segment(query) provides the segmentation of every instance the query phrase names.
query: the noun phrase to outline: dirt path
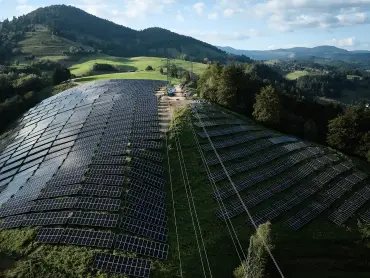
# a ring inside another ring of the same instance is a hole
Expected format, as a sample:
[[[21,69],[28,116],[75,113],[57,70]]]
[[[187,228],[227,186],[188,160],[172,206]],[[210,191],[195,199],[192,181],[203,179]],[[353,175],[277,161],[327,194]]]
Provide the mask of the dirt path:
[[[185,98],[183,92],[179,86],[175,86],[176,91],[174,96],[168,96],[166,92],[166,88],[163,89],[159,91],[158,95],[162,97],[160,99],[159,110],[159,114],[160,118],[168,120],[168,125],[166,129],[165,124],[163,124],[163,129],[164,129],[168,130],[169,124],[174,116],[174,114],[176,110],[184,107],[188,104],[192,103],[194,101],[193,100]]]

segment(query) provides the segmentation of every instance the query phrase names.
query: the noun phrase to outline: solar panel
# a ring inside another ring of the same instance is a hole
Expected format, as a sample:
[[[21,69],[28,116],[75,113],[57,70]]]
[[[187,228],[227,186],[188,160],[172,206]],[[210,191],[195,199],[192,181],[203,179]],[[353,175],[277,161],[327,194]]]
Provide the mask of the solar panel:
[[[48,150],[43,150],[45,151],[42,151],[38,153],[27,157],[24,161],[24,163],[27,163],[28,162],[36,159],[46,155],[48,152]]]
[[[157,200],[133,190],[129,190],[129,191],[126,196],[126,201],[130,203],[137,204],[137,205],[142,206],[148,209],[152,209],[159,212],[159,211],[165,213],[165,202],[161,202]]]
[[[159,153],[147,151],[148,150],[133,149],[131,153],[133,157],[134,156],[135,158],[135,156],[150,160],[156,161],[158,162],[162,162],[163,160],[163,156]]]
[[[128,169],[126,166],[116,165],[92,165],[89,170],[89,174],[104,175],[125,175]]]
[[[161,142],[149,141],[135,141],[131,143],[134,148],[153,149],[160,149],[162,148],[162,144]]]
[[[39,230],[37,234],[36,241],[42,243],[59,243],[59,242],[64,231],[64,229],[62,228],[43,228]]]
[[[127,203],[123,209],[125,215],[153,224],[153,225],[164,226],[166,225],[166,218],[165,214],[161,211],[151,210],[141,206],[135,204]]]
[[[136,234],[162,242],[167,242],[167,239],[168,229],[165,228],[160,226],[153,225],[144,221],[128,217],[124,217],[121,221],[120,225],[120,229],[124,231],[130,232]]]
[[[96,185],[94,184],[83,184],[81,190],[78,194],[84,195],[95,196],[104,197],[117,198],[121,197],[123,190],[123,188],[115,186]]]
[[[25,218],[25,215],[15,215],[17,216],[12,216],[6,217],[0,225],[0,229],[8,229],[21,227],[23,222]]]
[[[148,278],[150,274],[150,261],[142,259],[135,258],[131,258],[103,253],[99,253],[94,256],[93,268],[109,272],[118,273],[131,276],[138,277]]]
[[[136,168],[142,169],[153,173],[159,175],[163,175],[164,171],[164,170],[163,166],[153,163],[149,161],[144,160],[137,158],[135,158],[131,163],[131,167]]]
[[[342,225],[344,223],[360,208],[370,199],[370,186],[368,185],[357,191],[348,199],[335,211],[329,216],[329,219],[338,225]]]
[[[35,213],[27,214],[25,219],[23,223],[23,226],[39,226],[58,225],[62,225],[67,223],[68,218],[72,216],[73,212],[64,211],[62,212],[53,212],[39,213]]]
[[[103,198],[85,197],[80,197],[77,202],[75,206],[77,208],[90,210],[101,211],[117,211],[119,210],[121,201],[118,199]]]
[[[129,187],[130,187],[129,192],[134,191],[136,193],[142,194],[143,196],[151,198],[158,201],[163,202],[165,201],[165,193],[161,190],[154,188],[152,188],[142,182],[143,181],[137,180],[130,180]]]
[[[98,164],[113,165],[117,165],[126,164],[128,160],[129,159],[125,156],[98,156],[93,158],[92,164]]]
[[[112,214],[89,212],[74,212],[72,216],[68,219],[68,224],[73,225],[87,226],[91,226],[109,228],[115,228],[118,224],[119,215],[117,214]]]
[[[119,186],[124,184],[125,178],[124,176],[110,175],[88,175],[86,178],[85,182],[88,183],[98,184],[102,185],[106,185]]]
[[[115,241],[114,249],[116,249],[127,252],[139,254],[163,260],[167,260],[169,247],[168,244],[164,244],[137,237],[125,235],[117,235]]]
[[[370,209],[366,210],[361,216],[361,219],[369,223],[370,223]]]
[[[32,211],[44,211],[57,210],[74,208],[77,202],[77,198],[75,197],[65,197],[67,198],[53,199],[47,199],[35,201],[34,205],[31,210]]]
[[[143,181],[159,189],[163,189],[165,182],[165,181],[163,178],[156,176],[144,171],[138,169],[132,168],[130,172],[130,178],[132,178]]]
[[[5,205],[0,208],[0,217],[4,217],[14,215],[21,214],[29,212],[33,205],[33,203],[32,202],[27,203],[29,202],[19,205],[12,206],[10,205]]]
[[[70,244],[83,246],[87,246],[103,248],[110,248],[113,246],[114,234],[111,232],[94,231],[90,230],[83,230],[66,228],[63,233],[60,240],[60,243],[65,244]]]
[[[74,185],[70,185],[54,187],[48,187],[43,190],[38,197],[38,199],[44,199],[51,198],[68,196],[77,195],[81,189],[83,185],[77,184]]]

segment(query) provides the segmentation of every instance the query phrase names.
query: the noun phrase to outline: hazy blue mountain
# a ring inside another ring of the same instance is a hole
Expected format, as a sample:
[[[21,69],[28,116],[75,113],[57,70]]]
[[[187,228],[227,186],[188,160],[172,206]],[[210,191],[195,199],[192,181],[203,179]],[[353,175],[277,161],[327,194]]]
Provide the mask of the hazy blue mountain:
[[[218,46],[220,49],[232,54],[245,55],[253,59],[260,60],[285,59],[312,59],[312,57],[325,58],[327,59],[338,60],[349,62],[354,62],[366,60],[370,60],[370,51],[362,50],[354,51],[350,51],[333,46],[324,45],[311,48],[302,47],[298,47],[286,49],[264,50],[266,51],[256,50],[245,50],[235,49],[231,47],[224,47]]]

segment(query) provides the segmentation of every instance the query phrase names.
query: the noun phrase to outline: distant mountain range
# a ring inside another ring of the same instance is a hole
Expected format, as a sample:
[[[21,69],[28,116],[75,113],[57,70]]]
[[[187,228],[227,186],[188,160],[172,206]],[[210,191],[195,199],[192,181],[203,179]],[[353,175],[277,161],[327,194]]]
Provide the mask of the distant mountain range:
[[[370,51],[363,50],[355,51],[350,51],[336,47],[332,46],[328,46],[324,45],[311,48],[302,47],[298,47],[286,49],[264,50],[266,51],[254,50],[243,50],[235,49],[231,47],[227,46],[226,47],[216,46],[220,49],[226,52],[237,55],[244,55],[256,60],[295,59],[300,59],[313,60],[317,58],[343,61],[349,63],[361,63],[366,62],[366,64],[370,64]]]

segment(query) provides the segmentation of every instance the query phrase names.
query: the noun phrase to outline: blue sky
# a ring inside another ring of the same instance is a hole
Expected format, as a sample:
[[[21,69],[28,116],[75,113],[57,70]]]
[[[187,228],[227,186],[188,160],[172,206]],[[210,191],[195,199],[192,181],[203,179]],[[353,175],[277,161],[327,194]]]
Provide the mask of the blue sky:
[[[154,26],[162,27],[183,34],[188,35],[215,45],[230,46],[241,49],[253,49],[260,50],[303,46],[332,45],[350,50],[366,49],[370,51],[370,37],[368,33],[369,28],[370,0],[212,0],[195,1],[191,0],[75,0],[71,1],[45,0],[0,0],[0,20],[27,13],[39,7],[55,4],[64,4],[76,6],[92,14],[138,30]]]

